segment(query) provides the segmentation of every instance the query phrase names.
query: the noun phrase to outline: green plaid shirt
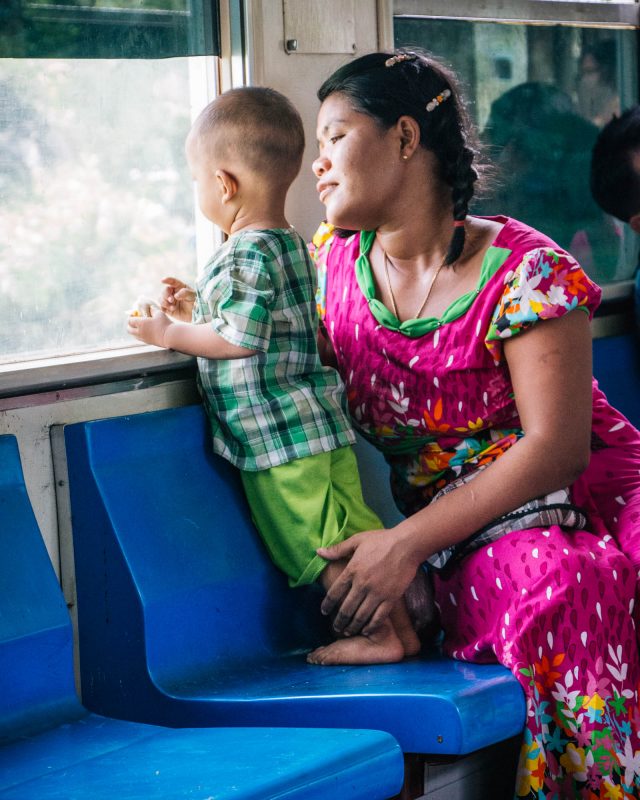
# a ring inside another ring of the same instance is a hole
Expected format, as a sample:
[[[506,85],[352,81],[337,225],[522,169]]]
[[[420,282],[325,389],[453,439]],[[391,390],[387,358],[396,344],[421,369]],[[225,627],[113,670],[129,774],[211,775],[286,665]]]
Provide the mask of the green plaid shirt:
[[[318,321],[315,300],[316,280],[315,271],[304,240],[292,229],[245,230],[231,236],[213,256],[198,282],[193,317],[194,323],[211,324],[216,333],[232,344],[258,351],[256,355],[241,359],[217,360],[198,358],[200,386],[212,429],[214,451],[241,469],[251,471],[266,469],[299,458],[336,449],[354,443],[354,436],[346,409],[343,385],[336,371],[321,364],[316,343]]]

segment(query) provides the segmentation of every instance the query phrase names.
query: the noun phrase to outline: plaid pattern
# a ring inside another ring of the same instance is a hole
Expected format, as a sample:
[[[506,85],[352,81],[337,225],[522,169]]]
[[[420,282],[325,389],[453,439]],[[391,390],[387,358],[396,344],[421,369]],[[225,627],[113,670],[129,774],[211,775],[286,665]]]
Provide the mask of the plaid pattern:
[[[587,518],[580,509],[571,504],[570,491],[565,488],[527,502],[517,509],[495,520],[458,544],[436,553],[427,559],[427,563],[433,570],[439,571],[459,560],[473,551],[498,539],[510,532],[541,527],[546,528],[553,525],[557,525],[567,528],[583,530],[587,529]],[[484,467],[480,467],[475,471],[467,474],[449,483],[434,496],[433,502],[461,485],[474,479]]]
[[[304,240],[293,229],[245,230],[230,237],[211,259],[198,283],[193,318],[194,323],[210,324],[221,337],[235,345],[260,352],[245,359],[213,360],[198,358],[200,388],[212,427],[214,451],[241,469],[251,471],[262,470],[300,458],[353,444],[354,436],[346,410],[343,385],[336,371],[321,365],[316,344],[318,320],[315,302],[316,280],[315,271]]]

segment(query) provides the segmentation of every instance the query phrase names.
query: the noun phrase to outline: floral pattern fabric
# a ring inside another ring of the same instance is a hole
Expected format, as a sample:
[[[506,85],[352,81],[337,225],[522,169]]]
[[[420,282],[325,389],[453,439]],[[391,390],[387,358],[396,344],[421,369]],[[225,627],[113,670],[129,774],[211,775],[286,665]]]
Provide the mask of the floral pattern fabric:
[[[573,502],[586,510],[590,531],[568,531],[556,526],[513,532],[463,558],[448,573],[434,577],[445,637],[444,650],[455,658],[479,662],[497,660],[509,667],[524,688],[528,711],[515,796],[543,800],[578,798],[640,798],[640,756],[638,690],[640,667],[634,622],[636,582],[640,569],[640,434],[611,405],[593,382],[592,464],[570,489]],[[359,432],[383,452],[390,466],[392,490],[399,509],[407,515],[425,506],[442,487],[500,457],[523,435],[501,343],[544,320],[575,311],[592,315],[601,294],[572,257],[535,230],[509,218],[497,218],[504,225],[487,253],[476,290],[447,309],[440,320],[427,320],[419,334],[386,324],[372,298],[367,257],[374,235],[365,233],[341,240],[325,225],[313,242],[319,273],[319,307],[346,386],[351,415]]]
[[[575,261],[533,230],[507,219],[501,233],[487,253],[477,289],[469,296],[467,306],[456,303],[438,320],[424,320],[429,332],[420,337],[409,337],[380,323],[357,270],[374,241],[369,233],[340,240],[324,225],[314,239],[316,260],[319,270],[319,306],[346,385],[352,420],[361,434],[385,453],[392,470],[392,486],[396,502],[404,514],[414,513],[453,479],[495,460],[520,438],[522,430],[513,398],[507,365],[502,357],[502,342],[543,318],[559,317],[577,307],[591,315],[600,300],[600,292]],[[368,355],[361,358],[362,347]]]

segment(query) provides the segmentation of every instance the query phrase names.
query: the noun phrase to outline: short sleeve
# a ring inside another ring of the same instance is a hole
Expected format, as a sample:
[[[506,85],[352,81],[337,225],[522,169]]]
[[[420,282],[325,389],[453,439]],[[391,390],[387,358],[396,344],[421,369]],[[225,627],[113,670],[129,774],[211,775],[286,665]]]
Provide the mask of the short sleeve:
[[[272,308],[275,292],[268,265],[270,255],[255,246],[239,244],[228,254],[224,268],[216,270],[216,277],[202,287],[201,298],[209,307],[211,326],[222,338],[234,345],[264,352],[268,351],[272,325]]]
[[[325,315],[326,307],[327,279],[327,260],[331,245],[335,237],[335,231],[334,226],[324,221],[316,231],[309,246],[309,251],[315,264],[317,276],[316,303],[319,317],[322,321]]]
[[[589,279],[585,272],[569,254],[552,248],[544,247],[526,252],[517,267],[507,272],[504,278],[504,290],[494,311],[485,341],[487,347],[497,361],[501,358],[502,342],[528,329],[540,320],[558,318],[577,308],[592,317],[600,301],[601,289]]]

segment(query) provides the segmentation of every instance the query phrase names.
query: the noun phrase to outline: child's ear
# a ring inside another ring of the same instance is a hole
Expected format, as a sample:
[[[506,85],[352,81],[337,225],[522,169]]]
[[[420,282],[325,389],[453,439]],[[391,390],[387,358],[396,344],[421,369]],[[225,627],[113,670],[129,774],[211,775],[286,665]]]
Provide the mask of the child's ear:
[[[236,178],[230,173],[224,170],[216,170],[215,175],[222,203],[230,201],[234,197],[238,190],[238,183]]]

